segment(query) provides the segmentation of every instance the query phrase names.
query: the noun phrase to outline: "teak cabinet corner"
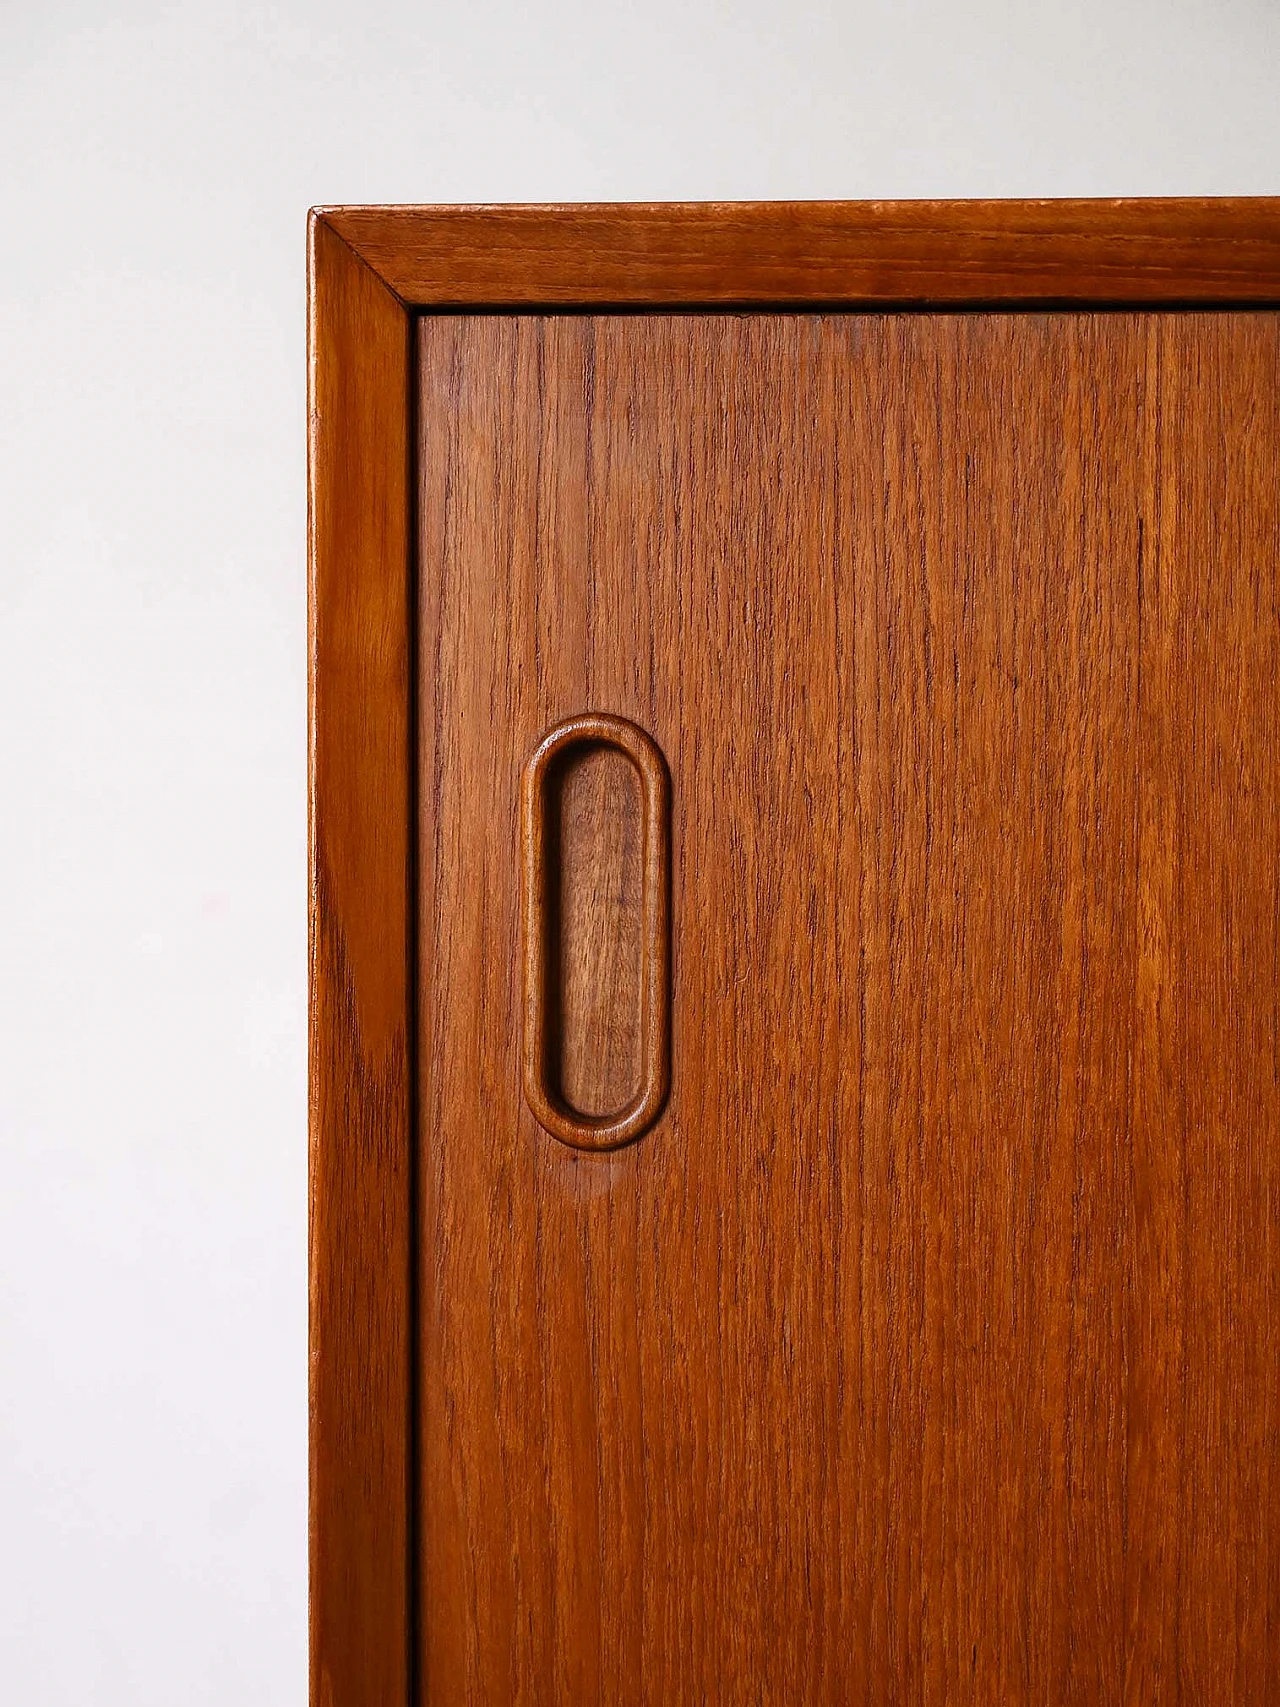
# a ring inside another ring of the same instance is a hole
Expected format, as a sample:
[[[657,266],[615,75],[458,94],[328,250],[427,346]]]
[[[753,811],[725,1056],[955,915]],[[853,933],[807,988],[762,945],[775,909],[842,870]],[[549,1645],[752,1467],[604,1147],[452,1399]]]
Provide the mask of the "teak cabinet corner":
[[[1280,1700],[1280,201],[1170,201],[323,209],[310,222],[312,1699],[316,1707],[897,1707],[1267,1706]]]

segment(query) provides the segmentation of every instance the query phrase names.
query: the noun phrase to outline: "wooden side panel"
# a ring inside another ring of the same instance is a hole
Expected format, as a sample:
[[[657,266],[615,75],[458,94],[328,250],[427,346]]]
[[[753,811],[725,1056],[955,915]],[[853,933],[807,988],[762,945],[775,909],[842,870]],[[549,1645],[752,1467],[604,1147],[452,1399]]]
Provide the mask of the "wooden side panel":
[[[963,316],[426,317],[420,327],[421,801],[421,1687],[430,1702],[824,1704],[1266,1702],[1280,1697],[1280,814],[1280,319],[1270,314]],[[641,1141],[609,1155],[575,1154],[542,1133],[521,1098],[518,791],[524,761],[550,723],[588,709],[629,717],[656,737],[672,772],[673,1067],[667,1111]]]
[[[327,218],[405,301],[422,306],[671,306],[827,304],[944,304],[1280,302],[1280,199],[1276,198],[1103,199],[395,207],[350,207],[326,209]]]
[[[410,1198],[409,861],[413,792],[410,764],[410,458],[411,324],[397,301],[333,231],[313,221],[311,261],[310,431],[311,807],[311,1213],[310,1236],[312,1702],[318,1707],[405,1707],[409,1698]]]

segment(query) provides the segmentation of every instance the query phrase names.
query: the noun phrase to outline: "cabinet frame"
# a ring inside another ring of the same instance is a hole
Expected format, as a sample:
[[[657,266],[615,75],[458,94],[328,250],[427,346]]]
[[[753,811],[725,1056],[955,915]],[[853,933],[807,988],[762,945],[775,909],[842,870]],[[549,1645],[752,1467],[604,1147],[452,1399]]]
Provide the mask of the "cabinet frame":
[[[417,1697],[417,1485],[416,1014],[416,572],[414,531],[417,409],[414,323],[420,312],[713,310],[923,310],[1280,307],[1280,198],[1151,200],[839,202],[314,208],[308,230],[310,1666],[313,1707],[405,1707]]]

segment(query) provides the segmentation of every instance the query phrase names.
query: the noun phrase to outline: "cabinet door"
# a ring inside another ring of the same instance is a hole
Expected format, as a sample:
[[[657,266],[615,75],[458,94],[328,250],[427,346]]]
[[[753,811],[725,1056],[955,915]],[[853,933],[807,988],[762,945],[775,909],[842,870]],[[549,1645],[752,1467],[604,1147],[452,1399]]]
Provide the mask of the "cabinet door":
[[[1280,317],[1271,312],[425,314],[418,322],[418,1668],[422,1699],[432,1703],[697,1704],[1262,1703],[1280,1698],[1280,813]],[[626,720],[660,751],[668,798],[651,800],[642,765],[598,728],[540,771],[536,848],[520,808],[540,740],[583,713]],[[669,1046],[669,1092],[630,1141],[606,1148],[593,1138],[644,1092],[655,1024]],[[525,1092],[532,1071],[567,1124],[549,1132]],[[669,902],[668,962],[649,938],[661,895]],[[541,980],[542,1042],[528,1037],[530,979]]]

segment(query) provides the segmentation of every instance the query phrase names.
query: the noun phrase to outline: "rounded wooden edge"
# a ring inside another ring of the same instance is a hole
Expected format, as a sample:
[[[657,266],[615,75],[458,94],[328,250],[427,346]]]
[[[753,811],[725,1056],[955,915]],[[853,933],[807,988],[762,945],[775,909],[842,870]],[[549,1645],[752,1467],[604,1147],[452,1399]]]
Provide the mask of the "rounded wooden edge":
[[[670,970],[669,910],[670,906],[669,777],[664,757],[653,739],[635,723],[609,713],[582,713],[559,722],[542,737],[526,765],[521,794],[521,841],[523,861],[523,963],[524,985],[523,1082],[526,1103],[543,1129],[562,1142],[582,1150],[611,1150],[628,1143],[648,1130],[662,1111],[668,1093],[670,1073],[669,1000]],[[568,1108],[551,1092],[545,1080],[546,1028],[544,930],[546,890],[546,779],[552,763],[570,747],[600,744],[622,752],[635,766],[641,779],[643,808],[642,1019],[642,1084],[636,1096],[622,1109],[606,1116],[586,1117]]]

